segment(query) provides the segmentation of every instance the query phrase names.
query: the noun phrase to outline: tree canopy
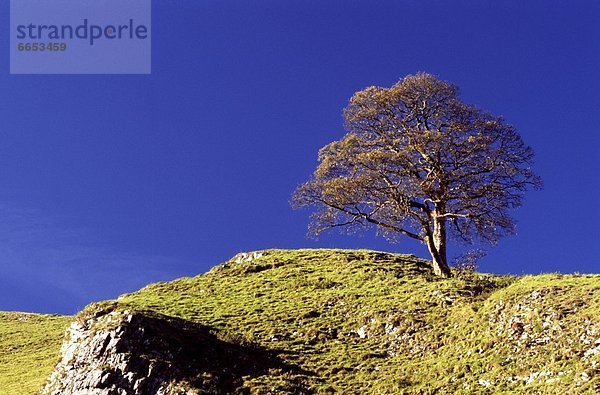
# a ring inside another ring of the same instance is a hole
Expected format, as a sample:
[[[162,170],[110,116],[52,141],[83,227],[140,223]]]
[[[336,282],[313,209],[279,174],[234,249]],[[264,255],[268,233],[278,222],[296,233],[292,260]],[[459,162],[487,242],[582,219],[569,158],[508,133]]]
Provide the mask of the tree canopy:
[[[529,187],[541,187],[541,180],[532,170],[533,150],[526,145],[516,130],[500,117],[494,116],[460,100],[457,87],[426,73],[407,76],[389,88],[369,87],[354,94],[344,112],[345,127],[348,133],[340,140],[328,144],[319,151],[317,168],[309,181],[299,186],[291,198],[294,207],[315,207],[309,231],[315,235],[332,228],[343,228],[349,231],[371,226],[392,242],[402,235],[421,241],[428,247],[436,275],[451,276],[446,250],[448,237],[467,243],[482,241],[495,244],[501,236],[515,232],[515,223],[508,212],[521,205],[524,194]]]

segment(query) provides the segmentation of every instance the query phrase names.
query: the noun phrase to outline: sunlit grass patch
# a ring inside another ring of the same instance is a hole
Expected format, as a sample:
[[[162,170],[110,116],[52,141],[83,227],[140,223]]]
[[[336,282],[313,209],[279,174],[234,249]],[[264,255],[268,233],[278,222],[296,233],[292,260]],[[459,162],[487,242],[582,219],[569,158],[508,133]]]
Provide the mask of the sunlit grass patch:
[[[35,394],[44,383],[58,359],[58,354],[65,329],[72,317],[23,313],[0,312],[0,394],[13,395],[28,395]]]

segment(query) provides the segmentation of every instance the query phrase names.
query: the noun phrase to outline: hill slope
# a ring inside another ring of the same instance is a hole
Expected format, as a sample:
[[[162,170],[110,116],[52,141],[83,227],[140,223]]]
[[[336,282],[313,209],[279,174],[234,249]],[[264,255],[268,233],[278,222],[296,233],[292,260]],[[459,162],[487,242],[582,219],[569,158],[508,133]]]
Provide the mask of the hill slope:
[[[127,361],[152,370],[156,360],[188,367],[159,380],[178,381],[177,389],[188,388],[187,393],[301,393],[379,394],[452,393],[594,393],[600,390],[600,275],[548,275],[513,277],[474,274],[445,280],[434,277],[427,262],[411,256],[365,251],[324,250],[269,250],[240,255],[200,276],[150,285],[135,293],[123,295],[116,301],[89,306],[78,318],[85,328],[94,328],[92,333],[111,325],[94,321],[107,314],[124,314],[120,322],[137,322],[144,317],[153,317],[146,330],[137,325],[137,335],[152,332],[154,327],[169,328],[166,332],[196,333],[198,341],[181,340],[187,336],[139,340],[136,344],[170,344],[171,350],[163,355]],[[177,350],[193,348],[195,343],[203,346],[186,357]],[[118,367],[111,372],[111,381],[120,375]],[[160,389],[166,393],[177,391],[172,387]],[[127,324],[114,332],[126,333]],[[132,386],[142,382],[131,379]]]
[[[72,317],[36,314],[7,312],[0,312],[0,395],[33,394],[42,386],[57,360],[60,347],[65,329]]]
[[[60,362],[45,393],[68,394],[95,388],[98,394],[118,394],[117,388],[126,388],[133,394],[197,394],[201,393],[280,394],[338,393],[343,394],[510,394],[591,394],[600,391],[600,275],[547,275],[516,277],[467,274],[448,279],[434,278],[427,262],[411,256],[365,251],[335,250],[270,250],[240,255],[200,276],[151,285],[113,301],[90,304],[69,327]],[[23,363],[10,372],[11,385],[22,381],[16,370],[25,371]],[[50,357],[57,346],[48,344],[44,370],[58,357]],[[56,326],[64,325],[64,318],[57,319]],[[31,394],[24,390],[9,394]]]

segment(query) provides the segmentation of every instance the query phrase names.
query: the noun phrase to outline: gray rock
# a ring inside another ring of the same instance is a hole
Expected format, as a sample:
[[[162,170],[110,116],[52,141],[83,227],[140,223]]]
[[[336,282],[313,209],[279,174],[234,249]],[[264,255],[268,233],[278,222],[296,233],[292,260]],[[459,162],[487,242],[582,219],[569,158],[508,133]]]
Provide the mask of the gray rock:
[[[61,349],[61,357],[42,392],[49,395],[83,394],[96,395],[165,394],[182,394],[189,393],[178,384],[179,368],[171,365],[186,356],[181,353],[183,344],[177,339],[177,335],[190,330],[183,322],[159,316],[148,316],[143,314],[125,311],[121,312],[112,311],[97,317],[93,317],[86,320],[73,322],[66,332],[66,340]]]
[[[40,394],[47,395],[176,395],[213,394],[247,394],[249,389],[243,385],[245,379],[269,374],[272,370],[292,372],[297,369],[281,361],[273,352],[253,346],[219,339],[209,328],[196,323],[163,315],[129,311],[111,311],[112,307],[95,313],[89,312],[79,318],[67,329],[66,338],[61,350],[61,357]],[[308,393],[302,386],[290,388],[291,393]]]

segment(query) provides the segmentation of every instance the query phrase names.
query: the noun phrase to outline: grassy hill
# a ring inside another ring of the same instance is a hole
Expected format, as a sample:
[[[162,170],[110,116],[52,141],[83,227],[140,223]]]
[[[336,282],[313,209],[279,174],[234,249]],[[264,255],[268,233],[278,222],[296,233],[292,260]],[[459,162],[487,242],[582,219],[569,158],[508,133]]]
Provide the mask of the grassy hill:
[[[44,383],[51,371],[58,358],[58,354],[65,329],[73,317],[9,312],[0,312],[0,395],[34,394]]]
[[[554,274],[516,277],[466,273],[447,280],[434,277],[427,262],[411,256],[367,251],[335,250],[269,250],[250,254],[241,254],[200,276],[150,285],[135,293],[123,295],[116,300],[89,305],[77,318],[82,321],[104,309],[135,311],[150,315],[158,314],[202,325],[223,344],[240,345],[277,358],[264,358],[264,366],[250,366],[240,371],[235,383],[237,393],[442,394],[592,394],[600,391],[600,276]],[[9,394],[29,394],[56,359],[58,333],[66,326],[68,318],[35,316],[19,322],[19,316],[2,315],[0,334],[0,388],[14,388]],[[189,378],[190,387],[205,388],[224,379],[214,370],[196,372]],[[7,364],[7,357],[14,346],[17,357]],[[217,362],[221,356],[210,355]]]

